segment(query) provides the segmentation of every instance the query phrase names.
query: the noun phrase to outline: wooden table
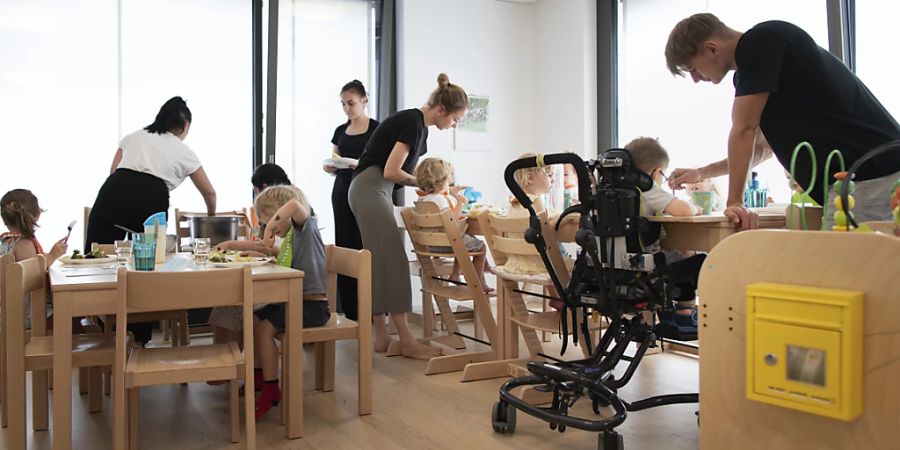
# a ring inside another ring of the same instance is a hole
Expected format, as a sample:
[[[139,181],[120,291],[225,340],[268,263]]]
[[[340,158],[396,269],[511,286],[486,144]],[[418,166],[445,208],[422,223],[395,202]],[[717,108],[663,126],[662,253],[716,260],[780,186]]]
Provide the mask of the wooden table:
[[[71,449],[72,376],[71,317],[102,315],[114,315],[116,311],[116,277],[115,268],[105,269],[64,267],[58,261],[49,270],[54,306],[53,375],[53,429],[52,440],[54,449]],[[286,353],[287,378],[284,382],[286,437],[292,439],[302,437],[302,413],[303,359],[302,346],[302,290],[303,272],[271,264],[252,267],[253,295],[254,303],[261,304],[287,302],[286,337],[282,351]],[[194,265],[189,254],[173,254],[164,265],[157,265],[157,270],[169,271],[214,270]]]
[[[721,213],[715,213],[711,215],[684,217],[665,216],[649,218],[650,222],[661,222],[665,231],[665,238],[660,242],[663,248],[687,251],[710,251],[717,244],[726,238],[738,232],[738,227]],[[760,229],[783,229],[785,225],[785,215],[783,210],[779,212],[772,210],[758,210],[759,218],[758,224]]]

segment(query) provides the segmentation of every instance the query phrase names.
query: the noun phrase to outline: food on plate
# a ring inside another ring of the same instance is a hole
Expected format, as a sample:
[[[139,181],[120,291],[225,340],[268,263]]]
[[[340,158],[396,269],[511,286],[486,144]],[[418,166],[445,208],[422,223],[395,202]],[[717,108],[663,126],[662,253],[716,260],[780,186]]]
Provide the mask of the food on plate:
[[[221,252],[214,251],[209,254],[208,260],[209,262],[222,263],[228,262],[228,259],[225,253]]]
[[[84,259],[84,257],[85,256],[81,255],[81,251],[77,249],[75,249],[72,254],[70,258],[71,259],[75,260],[76,259]]]

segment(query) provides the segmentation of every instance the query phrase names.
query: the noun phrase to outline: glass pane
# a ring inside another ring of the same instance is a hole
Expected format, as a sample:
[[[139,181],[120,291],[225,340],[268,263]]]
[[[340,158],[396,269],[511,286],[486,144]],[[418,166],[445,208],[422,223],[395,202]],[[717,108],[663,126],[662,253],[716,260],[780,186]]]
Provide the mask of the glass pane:
[[[671,169],[678,167],[695,167],[725,158],[727,154],[727,138],[731,123],[730,116],[734,93],[731,74],[718,85],[703,83],[695,85],[689,78],[673,77],[666,68],[663,52],[670,31],[678,21],[695,13],[710,11],[730,27],[743,32],[761,21],[777,19],[794,23],[808,32],[818,44],[827,48],[827,28],[825,2],[820,0],[734,2],[723,0],[700,2],[693,0],[625,0],[623,4],[619,54],[619,144],[623,145],[635,137],[642,136],[656,137],[669,152]],[[761,185],[767,187],[777,202],[789,202],[790,194],[781,166],[774,158],[755,169],[760,173]],[[722,194],[727,195],[727,176],[716,181]]]
[[[127,0],[122,2],[122,102],[121,135],[125,135],[151,123],[162,104],[168,99],[176,95],[184,98],[192,112],[193,122],[185,143],[196,152],[217,194],[218,211],[239,209],[251,205],[252,141],[251,104],[252,100],[251,63],[251,2],[240,0],[159,0],[147,1]],[[203,199],[188,178],[184,183],[171,193],[171,207],[189,211],[206,211]],[[116,142],[106,144],[110,159]]]
[[[3,171],[0,195],[14,188],[32,189],[45,211],[39,219],[38,238],[48,252],[52,243],[66,235],[66,228],[71,220],[78,219],[69,241],[69,249],[82,248],[82,207],[91,205],[100,186],[106,178],[118,142],[117,119],[116,2],[108,0],[88,0],[77,2],[40,1],[0,3],[0,59],[4,68],[0,71],[0,118],[4,131],[2,139]]]
[[[292,29],[285,27],[283,33],[294,37],[288,45],[281,45],[282,60],[279,64],[279,94],[276,163],[282,166],[296,186],[301,188],[314,208],[319,212],[318,219],[325,242],[334,242],[333,215],[331,211],[331,193],[333,178],[322,170],[323,160],[332,156],[331,140],[336,127],[348,120],[341,107],[339,93],[344,84],[354,79],[362,81],[369,92],[374,91],[374,69],[370,54],[373,37],[369,2],[357,0],[295,0],[292,5],[282,6],[282,18],[285,11],[292,10]],[[376,112],[373,103],[369,103],[368,114],[373,118]]]
[[[896,119],[900,118],[900,91],[896,87],[897,74],[900,70],[900,60],[892,56],[896,51],[898,41],[895,29],[896,19],[900,13],[900,3],[892,2],[858,1],[856,5],[856,71],[859,77],[892,115]]]

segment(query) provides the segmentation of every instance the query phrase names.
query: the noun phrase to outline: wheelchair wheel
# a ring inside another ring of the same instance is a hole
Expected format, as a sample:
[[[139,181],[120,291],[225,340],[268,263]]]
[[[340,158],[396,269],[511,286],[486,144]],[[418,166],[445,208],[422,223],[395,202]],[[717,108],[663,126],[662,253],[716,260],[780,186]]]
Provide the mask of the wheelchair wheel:
[[[492,415],[492,426],[494,432],[503,434],[508,433],[514,433],[516,426],[516,411],[513,406],[504,402],[497,402],[493,404]]]
[[[598,450],[624,450],[623,436],[612,430],[601,432],[598,436]]]

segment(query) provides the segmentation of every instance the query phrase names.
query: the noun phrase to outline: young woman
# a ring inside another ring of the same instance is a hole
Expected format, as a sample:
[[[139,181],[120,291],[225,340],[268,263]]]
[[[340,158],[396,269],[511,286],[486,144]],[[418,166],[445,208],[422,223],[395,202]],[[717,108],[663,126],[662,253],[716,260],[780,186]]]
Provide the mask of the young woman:
[[[216,208],[216,192],[208,179],[197,155],[183,142],[190,129],[192,115],[182,97],[172,97],[162,106],[153,123],[124,137],[120,143],[113,160],[109,176],[100,189],[91,211],[84,248],[85,253],[90,251],[92,243],[111,243],[125,236],[125,232],[114,225],[118,225],[134,230],[143,231],[143,221],[155,212],[167,211],[169,207],[169,193],[189,177],[204,199],[209,215],[214,215]],[[133,331],[138,342],[147,343],[150,339],[151,329],[149,324],[131,324],[128,329]]]
[[[359,228],[348,201],[348,193],[354,170],[378,124],[376,120],[369,118],[366,112],[367,94],[363,84],[356,79],[344,85],[340,93],[341,106],[349,121],[337,126],[331,141],[333,145],[333,154],[343,158],[349,158],[349,168],[339,169],[332,165],[324,165],[324,171],[335,174],[335,179],[332,192],[332,203],[334,216],[336,245],[347,248],[363,249]],[[339,309],[351,320],[357,320],[357,287],[355,279],[339,276],[337,288]]]
[[[416,179],[412,174],[420,156],[427,152],[428,127],[434,125],[439,129],[453,128],[465,115],[468,105],[468,96],[461,87],[450,83],[447,74],[438,75],[438,86],[431,94],[426,104],[422,107],[400,111],[389,117],[377,127],[360,159],[349,190],[349,203],[360,227],[363,247],[373,253],[373,280],[373,319],[376,336],[374,345],[376,352],[385,352],[390,344],[386,314],[394,321],[400,340],[400,351],[405,357],[427,359],[440,354],[440,350],[421,344],[412,337],[407,322],[407,313],[411,311],[412,303],[408,260],[404,249],[402,237],[395,221],[392,199],[393,190],[406,186],[416,186]]]

